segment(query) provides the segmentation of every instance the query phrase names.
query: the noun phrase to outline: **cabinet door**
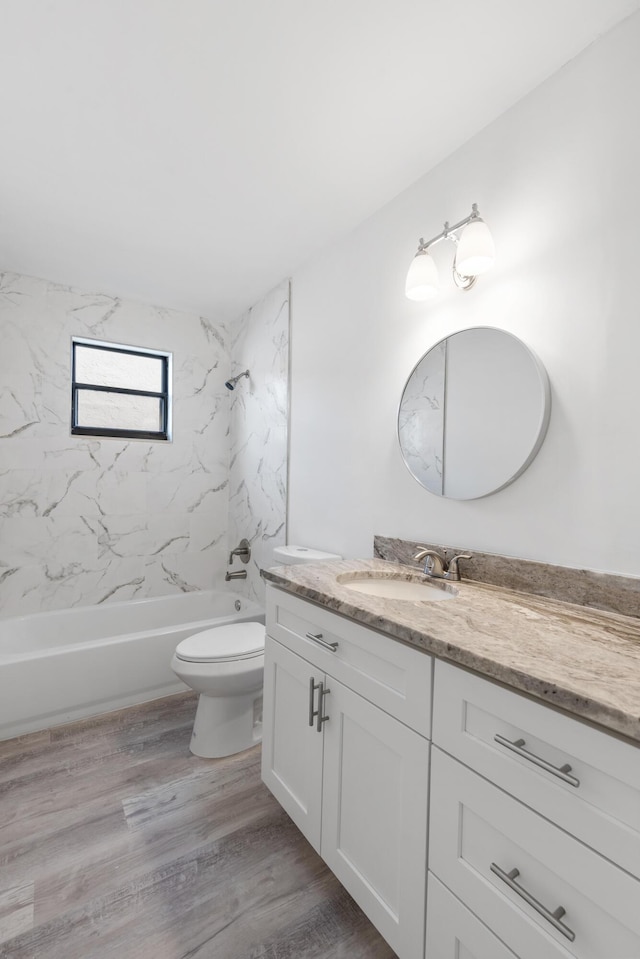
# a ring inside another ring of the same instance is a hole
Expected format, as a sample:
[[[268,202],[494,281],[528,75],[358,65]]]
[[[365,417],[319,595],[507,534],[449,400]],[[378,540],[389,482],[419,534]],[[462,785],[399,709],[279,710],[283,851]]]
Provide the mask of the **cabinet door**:
[[[324,724],[324,776],[321,854],[329,866],[401,959],[424,959],[424,942],[429,743],[418,734],[328,676],[324,713],[329,719]]]
[[[294,822],[316,850],[320,853],[322,790],[323,734],[309,724],[310,697],[313,691],[313,709],[318,706],[318,690],[310,690],[310,679],[317,683],[324,680],[324,675],[267,635],[265,643],[265,659],[263,725],[262,779]]]
[[[429,873],[428,880],[428,906],[427,910],[426,959],[516,959],[515,953],[510,950],[454,896],[439,882],[433,874]]]

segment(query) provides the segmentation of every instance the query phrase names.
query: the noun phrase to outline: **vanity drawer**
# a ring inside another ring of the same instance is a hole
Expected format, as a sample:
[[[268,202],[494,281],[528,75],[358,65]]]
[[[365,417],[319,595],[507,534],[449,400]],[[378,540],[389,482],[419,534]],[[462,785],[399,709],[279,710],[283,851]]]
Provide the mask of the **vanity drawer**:
[[[425,737],[430,737],[431,716],[432,657],[310,602],[269,585],[267,591],[267,633],[291,650]],[[326,644],[335,645],[335,649],[320,645],[317,638]]]
[[[574,956],[584,959],[634,959],[640,955],[640,882],[435,747],[432,749],[430,823],[430,869],[521,959],[541,959]],[[562,914],[552,915],[560,906],[566,911]]]
[[[434,743],[636,876],[640,876],[640,748],[442,661],[437,661],[435,668],[433,734]]]
[[[509,949],[431,873],[428,876],[426,940],[426,959],[517,959],[516,955]]]

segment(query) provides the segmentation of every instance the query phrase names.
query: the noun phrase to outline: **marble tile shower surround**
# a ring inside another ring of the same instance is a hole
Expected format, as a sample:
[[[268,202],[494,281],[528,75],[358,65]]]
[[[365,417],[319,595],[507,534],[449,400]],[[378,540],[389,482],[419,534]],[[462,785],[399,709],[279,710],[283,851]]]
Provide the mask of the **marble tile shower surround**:
[[[260,569],[272,565],[272,547],[286,543],[289,327],[290,282],[285,281],[241,317],[230,332],[231,371],[235,374],[250,369],[250,379],[242,378],[233,392],[228,393],[230,412],[229,521],[228,550],[237,546],[242,538],[248,538],[252,550],[251,561],[245,566],[236,558],[231,570],[247,569],[247,579],[234,581],[234,589],[259,603],[264,604],[264,584],[260,576]]]
[[[403,540],[376,535],[374,539],[374,557],[420,569],[424,565],[413,558],[419,549],[428,548],[446,552],[449,557],[459,553],[469,553],[473,558],[461,561],[460,566],[462,578],[604,611],[640,618],[640,578],[635,578],[558,566],[478,551],[470,548]]]
[[[81,292],[36,278],[0,273],[0,616],[210,588],[222,579],[226,565],[229,482],[229,398],[223,383],[229,374],[228,333],[204,318],[99,294]],[[174,440],[169,443],[70,436],[70,345],[72,335],[173,351]]]

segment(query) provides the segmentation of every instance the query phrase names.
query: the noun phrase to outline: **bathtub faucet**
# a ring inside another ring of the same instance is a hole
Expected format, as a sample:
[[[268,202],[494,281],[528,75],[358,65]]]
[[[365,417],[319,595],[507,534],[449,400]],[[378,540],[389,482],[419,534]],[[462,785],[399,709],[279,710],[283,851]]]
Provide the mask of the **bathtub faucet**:
[[[232,565],[235,556],[238,556],[245,564],[249,562],[251,555],[251,549],[249,541],[245,538],[243,538],[237,547],[230,552],[228,565]]]
[[[231,572],[227,571],[225,577],[225,581],[229,581],[237,579],[247,579],[247,570],[239,570]]]

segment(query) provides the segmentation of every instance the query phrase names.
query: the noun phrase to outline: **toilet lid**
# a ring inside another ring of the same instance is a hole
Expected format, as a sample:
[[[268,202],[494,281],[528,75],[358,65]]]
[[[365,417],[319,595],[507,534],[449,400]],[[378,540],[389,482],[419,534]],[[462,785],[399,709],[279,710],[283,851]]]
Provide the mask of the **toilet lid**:
[[[211,628],[188,637],[177,645],[176,654],[178,659],[190,662],[210,662],[248,659],[264,653],[265,635],[265,628],[263,624],[255,622],[244,622],[225,625]]]

